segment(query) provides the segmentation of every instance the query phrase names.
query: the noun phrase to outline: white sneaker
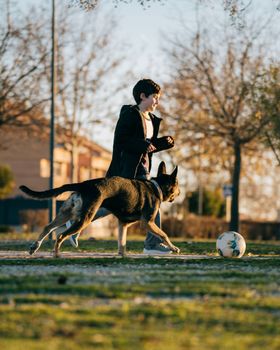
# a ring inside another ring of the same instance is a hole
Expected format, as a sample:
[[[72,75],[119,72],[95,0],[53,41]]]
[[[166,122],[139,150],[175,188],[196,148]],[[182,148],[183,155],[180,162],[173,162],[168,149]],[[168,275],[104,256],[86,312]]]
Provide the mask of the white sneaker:
[[[74,234],[69,237],[70,244],[75,248],[78,248],[79,244],[78,242],[79,234],[77,233],[78,234]],[[69,219],[66,223],[66,227],[67,229],[72,226],[70,225],[72,224],[70,220]]]
[[[77,234],[75,234],[69,237],[70,244],[75,248],[78,248],[79,244],[78,239],[79,235]]]
[[[143,249],[143,253],[149,255],[168,255],[173,253],[170,249],[169,247],[162,243],[161,243],[159,244],[158,244],[154,247],[149,248],[145,248]]]

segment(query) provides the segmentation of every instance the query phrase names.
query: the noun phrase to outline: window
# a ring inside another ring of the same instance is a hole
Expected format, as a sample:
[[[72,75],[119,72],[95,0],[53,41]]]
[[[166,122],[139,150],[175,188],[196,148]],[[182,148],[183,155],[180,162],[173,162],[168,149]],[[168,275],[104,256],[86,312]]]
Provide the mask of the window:
[[[40,160],[40,176],[43,178],[49,178],[50,176],[50,164],[49,160],[43,158],[43,159]]]

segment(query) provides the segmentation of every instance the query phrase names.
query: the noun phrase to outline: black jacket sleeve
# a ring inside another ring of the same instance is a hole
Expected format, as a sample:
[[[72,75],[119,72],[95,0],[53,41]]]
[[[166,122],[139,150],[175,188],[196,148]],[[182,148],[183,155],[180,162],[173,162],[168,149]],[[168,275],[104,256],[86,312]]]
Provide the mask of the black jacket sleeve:
[[[171,136],[166,136],[158,138],[152,140],[152,144],[156,147],[156,149],[153,153],[159,152],[160,151],[169,149],[173,147],[174,147],[174,140]],[[172,143],[168,143],[167,138],[170,137],[172,139]]]

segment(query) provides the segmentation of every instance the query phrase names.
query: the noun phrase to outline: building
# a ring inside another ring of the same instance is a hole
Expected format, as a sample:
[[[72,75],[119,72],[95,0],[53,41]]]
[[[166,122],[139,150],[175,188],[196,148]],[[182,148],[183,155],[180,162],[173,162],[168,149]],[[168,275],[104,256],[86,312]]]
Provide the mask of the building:
[[[27,197],[19,190],[19,185],[25,185],[36,190],[43,190],[49,188],[50,165],[49,158],[49,137],[48,133],[43,133],[27,130],[23,128],[16,128],[10,127],[0,129],[0,164],[5,164],[9,166],[13,172],[15,184],[14,189],[5,203],[2,201],[2,206],[0,216],[0,224],[5,225],[13,225],[18,226],[20,222],[19,216],[20,206],[18,208],[18,212],[14,211],[17,206],[15,200],[23,199]],[[70,138],[66,138],[61,128],[56,138],[56,142],[54,152],[54,187],[60,186],[66,183],[81,181],[104,176],[109,166],[111,159],[111,152],[99,145],[83,137],[77,138],[73,149]],[[34,205],[42,209],[42,205],[41,201],[35,201],[31,207],[34,211]],[[63,201],[69,194],[63,194],[57,198]],[[7,213],[9,205],[13,208],[13,213]],[[107,222],[106,226],[98,224],[97,226],[104,227],[113,225]],[[24,205],[22,209],[28,210],[28,206]],[[45,203],[43,208],[47,207],[47,203]],[[34,200],[29,199],[30,203]]]
[[[38,190],[47,189],[49,185],[50,166],[49,161],[49,139],[47,134],[43,135],[27,132],[23,129],[10,127],[8,130],[0,131],[0,164],[5,164],[9,165],[14,175],[15,181],[15,185],[13,193],[11,193],[11,197],[22,195],[17,186],[24,184]],[[76,169],[76,175],[73,181],[82,181],[93,178],[102,177],[104,176],[111,160],[111,152],[97,144],[84,138],[80,138],[75,150],[75,155],[73,158],[70,140],[65,142],[59,135],[56,141],[54,152],[54,187],[60,186],[66,183],[73,182],[72,173],[72,168]]]

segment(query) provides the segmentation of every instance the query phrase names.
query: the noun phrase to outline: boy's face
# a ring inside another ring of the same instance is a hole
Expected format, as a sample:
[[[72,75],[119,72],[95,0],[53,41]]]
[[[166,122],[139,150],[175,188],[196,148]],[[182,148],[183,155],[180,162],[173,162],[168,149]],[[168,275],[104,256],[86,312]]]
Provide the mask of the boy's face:
[[[140,103],[143,109],[148,112],[153,112],[157,107],[159,103],[160,93],[151,94],[147,98],[144,93],[141,93],[140,98],[141,96],[141,103]]]

